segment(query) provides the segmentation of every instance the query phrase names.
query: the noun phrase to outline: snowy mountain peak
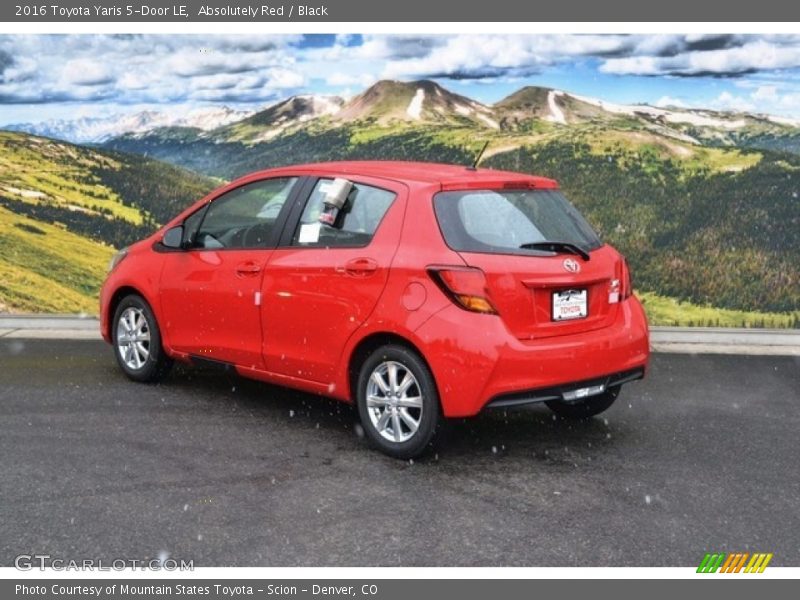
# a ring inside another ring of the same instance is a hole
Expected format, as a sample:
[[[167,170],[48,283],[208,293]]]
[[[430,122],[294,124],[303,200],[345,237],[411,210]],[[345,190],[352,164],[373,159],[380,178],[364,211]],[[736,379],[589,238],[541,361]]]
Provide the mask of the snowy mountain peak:
[[[115,114],[105,117],[83,117],[75,119],[55,119],[34,123],[20,123],[3,126],[8,130],[25,132],[41,136],[64,140],[75,143],[100,143],[112,138],[127,134],[142,134],[163,127],[189,127],[207,131],[241,120],[251,115],[253,111],[236,110],[226,106],[210,106],[193,109],[188,112],[146,110],[128,114]]]

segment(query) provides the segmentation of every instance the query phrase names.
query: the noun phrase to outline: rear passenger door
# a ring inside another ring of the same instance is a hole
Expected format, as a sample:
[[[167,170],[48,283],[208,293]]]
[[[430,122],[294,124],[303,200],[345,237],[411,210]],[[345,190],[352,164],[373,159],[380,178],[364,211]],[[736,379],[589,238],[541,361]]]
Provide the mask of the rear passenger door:
[[[300,201],[289,219],[278,246],[269,260],[262,285],[264,308],[262,315],[265,365],[268,371],[296,378],[325,383],[330,381],[347,340],[372,312],[386,284],[390,265],[399,241],[407,195],[406,187],[399,183],[369,178],[348,178],[355,184],[335,228],[322,224],[318,220],[323,208],[326,187],[332,183],[332,178],[318,178],[305,204]]]

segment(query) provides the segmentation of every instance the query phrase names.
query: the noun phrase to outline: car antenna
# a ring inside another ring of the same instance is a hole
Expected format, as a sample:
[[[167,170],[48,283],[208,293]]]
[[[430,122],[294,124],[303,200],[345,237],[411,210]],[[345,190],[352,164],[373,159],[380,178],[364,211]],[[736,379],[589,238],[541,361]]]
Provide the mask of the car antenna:
[[[466,169],[475,172],[479,163],[482,158],[485,151],[489,144],[489,141],[486,141],[477,155],[474,160],[473,164]]]

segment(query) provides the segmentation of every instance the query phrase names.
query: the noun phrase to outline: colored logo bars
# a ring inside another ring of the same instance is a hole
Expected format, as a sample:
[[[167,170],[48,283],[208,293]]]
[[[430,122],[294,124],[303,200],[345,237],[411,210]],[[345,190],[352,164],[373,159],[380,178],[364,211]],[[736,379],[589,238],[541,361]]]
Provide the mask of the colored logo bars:
[[[706,553],[697,569],[696,573],[714,573],[718,571],[721,573],[763,573],[766,568],[773,557],[773,553]]]

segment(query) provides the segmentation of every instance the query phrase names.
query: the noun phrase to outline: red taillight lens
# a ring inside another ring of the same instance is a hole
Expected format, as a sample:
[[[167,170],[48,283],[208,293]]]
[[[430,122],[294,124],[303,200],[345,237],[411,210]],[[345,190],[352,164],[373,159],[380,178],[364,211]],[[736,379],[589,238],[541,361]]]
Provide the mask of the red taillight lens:
[[[633,292],[630,270],[626,260],[624,258],[618,263],[617,278],[611,280],[609,287],[608,302],[612,304],[623,301],[631,296]]]
[[[633,293],[633,285],[631,273],[627,260],[623,259],[622,264],[622,283],[621,298],[624,299],[629,298]]]
[[[430,276],[456,304],[469,311],[487,314],[497,314],[497,311],[489,299],[485,275],[480,269],[468,267],[457,267],[433,267],[428,269]]]

